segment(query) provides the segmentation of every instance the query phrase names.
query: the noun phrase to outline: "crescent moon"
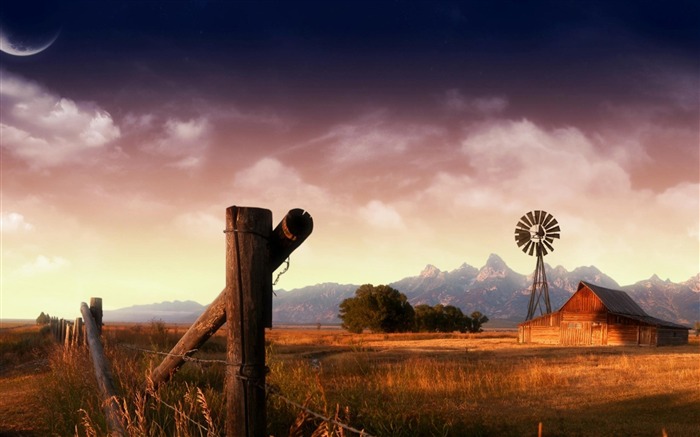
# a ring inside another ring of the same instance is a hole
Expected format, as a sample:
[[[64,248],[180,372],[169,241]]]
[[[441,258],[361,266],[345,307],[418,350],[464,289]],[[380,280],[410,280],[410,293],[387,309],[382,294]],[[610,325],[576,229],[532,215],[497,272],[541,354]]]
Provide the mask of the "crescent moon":
[[[0,51],[15,56],[31,56],[39,53],[50,47],[56,40],[60,34],[60,30],[55,33],[49,40],[41,44],[37,44],[31,45],[4,32],[5,31],[0,30]]]

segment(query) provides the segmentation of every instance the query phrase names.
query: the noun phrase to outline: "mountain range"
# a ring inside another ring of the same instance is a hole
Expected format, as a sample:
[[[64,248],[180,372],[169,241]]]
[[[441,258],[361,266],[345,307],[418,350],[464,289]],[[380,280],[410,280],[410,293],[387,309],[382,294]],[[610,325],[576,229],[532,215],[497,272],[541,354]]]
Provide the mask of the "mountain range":
[[[406,278],[387,284],[405,294],[412,305],[425,304],[433,305],[440,304],[457,306],[465,313],[479,311],[486,315],[495,323],[501,322],[501,326],[513,326],[524,319],[527,310],[532,277],[518,273],[509,268],[499,256],[492,254],[480,270],[465,263],[453,271],[443,271],[432,265],[427,265],[419,275]],[[650,278],[631,285],[621,286],[614,280],[593,266],[577,268],[570,272],[560,266],[554,268],[545,264],[552,310],[558,310],[575,291],[580,280],[608,288],[624,290],[649,314],[655,317],[689,326],[700,319],[700,273],[681,284],[662,280],[655,275]],[[353,296],[359,284],[324,283],[287,291],[277,290],[273,302],[273,321],[274,325],[291,324],[339,324],[338,307],[342,300]],[[141,305],[105,312],[104,319],[108,321],[142,322],[157,319],[172,323],[192,323],[206,307],[194,301],[176,301],[147,305]]]

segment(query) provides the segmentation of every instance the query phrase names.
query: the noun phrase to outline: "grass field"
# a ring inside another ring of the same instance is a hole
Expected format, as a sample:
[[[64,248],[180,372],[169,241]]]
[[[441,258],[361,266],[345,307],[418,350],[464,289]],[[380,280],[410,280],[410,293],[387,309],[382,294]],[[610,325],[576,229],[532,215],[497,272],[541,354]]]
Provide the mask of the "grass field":
[[[267,360],[270,370],[267,381],[278,394],[268,396],[268,432],[272,435],[354,435],[302,413],[284,399],[305,405],[310,409],[377,436],[536,436],[540,421],[546,436],[700,436],[700,344],[695,336],[687,346],[650,348],[628,347],[598,347],[568,348],[517,344],[514,332],[490,332],[479,334],[350,334],[340,330],[294,329],[273,329],[266,334],[268,345]],[[130,435],[223,435],[224,410],[223,387],[224,364],[188,362],[169,384],[144,396],[148,371],[159,363],[162,356],[133,349],[168,351],[185,328],[154,324],[105,327],[104,339],[123,404],[122,419]],[[27,408],[0,404],[0,435],[79,435],[104,435],[106,427],[88,355],[83,351],[68,353],[48,343],[36,327],[0,330],[0,390],[6,398],[20,398]],[[217,333],[196,356],[202,359],[225,359],[225,338]]]

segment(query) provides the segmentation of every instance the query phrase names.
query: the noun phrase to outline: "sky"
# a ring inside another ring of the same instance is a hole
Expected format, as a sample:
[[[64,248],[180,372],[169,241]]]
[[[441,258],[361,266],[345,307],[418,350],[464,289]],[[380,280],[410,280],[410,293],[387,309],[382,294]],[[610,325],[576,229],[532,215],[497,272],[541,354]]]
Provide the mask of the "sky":
[[[0,38],[26,36],[35,47],[56,38],[45,50],[27,57],[0,52],[0,108],[2,241],[0,318],[35,318],[41,311],[71,319],[91,296],[102,297],[105,310],[176,299],[210,303],[225,285],[225,210],[233,205],[270,209],[275,226],[290,208],[303,208],[314,218],[314,232],[294,254],[275,288],[288,290],[324,282],[384,284],[419,274],[428,263],[448,272],[466,263],[479,268],[493,252],[519,273],[532,274],[536,262],[515,245],[514,228],[526,211],[545,210],[558,219],[562,235],[544,262],[570,270],[592,264],[624,286],[656,275],[680,283],[700,272],[700,4],[693,1],[410,1],[344,2],[86,1],[35,3],[5,2],[0,13]]]

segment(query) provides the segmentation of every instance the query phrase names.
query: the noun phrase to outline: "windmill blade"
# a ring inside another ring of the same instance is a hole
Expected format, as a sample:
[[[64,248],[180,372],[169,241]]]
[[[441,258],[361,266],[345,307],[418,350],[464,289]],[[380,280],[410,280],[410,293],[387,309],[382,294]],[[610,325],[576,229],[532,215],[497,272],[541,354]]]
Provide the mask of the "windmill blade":
[[[521,221],[515,226],[529,232],[531,225],[528,225],[522,221]]]
[[[555,225],[556,223],[556,219],[551,214],[547,213],[547,215],[543,223],[544,228],[548,228],[552,222],[553,221]]]
[[[550,230],[558,226],[558,221],[557,223],[556,219],[551,220],[546,226],[543,226],[547,229],[551,229]]]
[[[555,226],[544,230],[548,233],[546,234],[555,233],[559,233],[561,230],[559,226],[557,225]]]
[[[521,246],[531,239],[531,235],[529,231],[519,230],[521,229],[516,229],[515,238],[516,242],[519,247]]]
[[[526,214],[530,220],[530,223],[534,225],[535,224],[537,224],[537,220],[536,222],[533,212],[531,211]]]
[[[536,244],[531,241],[529,242],[532,243],[529,250],[529,255],[532,256],[535,248],[536,246]]]
[[[543,224],[545,216],[547,213],[544,211],[540,210],[536,210],[535,212],[535,216],[537,220],[537,224]]]
[[[521,247],[528,242],[532,240],[527,239],[519,240],[516,239],[516,243],[518,247]]]
[[[525,215],[521,217],[520,221],[525,224],[528,228],[532,226],[532,221],[528,219],[527,215]]]
[[[527,254],[531,247],[534,243],[530,240],[526,242],[526,243],[522,248],[523,252]]]
[[[551,234],[547,234],[547,238],[548,237],[559,239],[560,238],[560,234],[558,233],[555,233]]]
[[[548,248],[551,253],[554,249],[553,247],[547,239],[541,242]]]

